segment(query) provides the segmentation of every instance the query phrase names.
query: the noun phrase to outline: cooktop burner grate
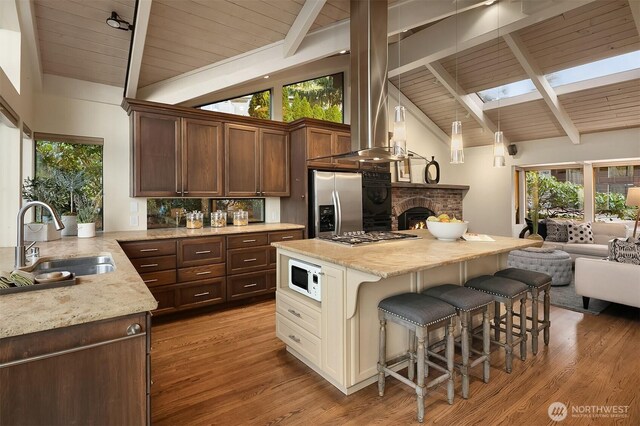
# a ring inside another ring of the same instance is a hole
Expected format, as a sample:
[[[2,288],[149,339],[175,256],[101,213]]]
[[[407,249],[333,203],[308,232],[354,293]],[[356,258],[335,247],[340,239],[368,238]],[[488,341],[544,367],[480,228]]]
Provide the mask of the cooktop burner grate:
[[[317,238],[324,240],[342,244],[352,246],[389,241],[416,238],[420,238],[416,235],[408,234],[384,231],[373,231],[371,232],[357,231],[341,234],[343,235],[322,235]]]

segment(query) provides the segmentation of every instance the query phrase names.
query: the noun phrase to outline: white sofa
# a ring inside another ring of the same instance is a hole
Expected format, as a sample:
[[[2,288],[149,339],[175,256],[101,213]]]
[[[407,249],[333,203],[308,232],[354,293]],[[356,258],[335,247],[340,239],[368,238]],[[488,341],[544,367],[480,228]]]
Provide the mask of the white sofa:
[[[579,257],[583,257],[595,259],[605,259],[608,255],[608,242],[615,238],[626,238],[631,236],[632,230],[622,223],[591,222],[594,240],[594,244],[580,244],[561,242],[555,242],[545,241],[542,247],[551,248],[564,251],[568,253],[574,261]]]
[[[640,265],[580,257],[575,260],[575,283],[576,293],[583,297],[584,308],[588,309],[589,298],[594,298],[636,307],[640,307]]]

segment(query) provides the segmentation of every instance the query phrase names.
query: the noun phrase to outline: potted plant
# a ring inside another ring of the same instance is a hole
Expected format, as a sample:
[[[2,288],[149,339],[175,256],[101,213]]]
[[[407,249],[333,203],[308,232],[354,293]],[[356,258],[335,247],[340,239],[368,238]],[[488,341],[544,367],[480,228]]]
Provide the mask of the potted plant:
[[[63,223],[65,227],[62,231],[62,236],[73,236],[77,235],[77,213],[74,209],[74,194],[82,190],[86,182],[84,171],[75,172],[58,170],[54,174],[54,179],[61,191],[68,192],[68,210],[65,208],[64,212],[61,217]]]
[[[35,177],[25,179],[22,188],[22,196],[25,201],[41,201],[46,202],[58,211],[64,203],[59,194],[58,187],[55,181],[50,178]],[[61,231],[56,230],[49,217],[44,215],[42,209],[38,207],[35,210],[34,222],[24,224],[24,239],[27,241],[49,241],[61,238]]]
[[[95,237],[96,233],[95,228],[95,223],[99,215],[102,201],[102,194],[99,193],[94,196],[89,195],[85,193],[78,193],[76,196],[76,204],[78,208],[77,220],[78,224],[77,234],[79,238],[88,238]]]
[[[526,238],[537,240],[543,240],[542,236],[538,234],[539,218],[540,207],[539,186],[539,176],[537,171],[527,172],[531,174],[531,205],[530,216],[532,224],[532,233]]]

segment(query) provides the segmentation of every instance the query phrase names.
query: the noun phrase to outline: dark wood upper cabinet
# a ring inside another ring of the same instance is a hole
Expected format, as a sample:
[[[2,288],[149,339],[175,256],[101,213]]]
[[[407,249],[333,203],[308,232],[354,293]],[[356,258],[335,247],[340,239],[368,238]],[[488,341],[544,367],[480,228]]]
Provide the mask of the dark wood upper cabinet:
[[[180,118],[175,116],[145,112],[136,112],[132,115],[133,133],[133,152],[131,168],[132,172],[131,190],[132,196],[144,196],[173,197],[180,196],[181,156]]]
[[[183,118],[182,123],[182,195],[205,197],[222,196],[224,192],[223,179],[224,150],[222,134],[222,123],[188,118]]]
[[[261,178],[260,189],[261,195],[281,197],[289,196],[290,192],[290,146],[288,132],[268,129],[262,129],[260,132],[260,142]]]
[[[351,142],[351,134],[344,132],[335,132],[333,135],[331,154],[334,155],[346,154],[352,151]],[[335,167],[343,169],[359,169],[359,162],[350,160],[342,160],[333,158],[333,163]]]

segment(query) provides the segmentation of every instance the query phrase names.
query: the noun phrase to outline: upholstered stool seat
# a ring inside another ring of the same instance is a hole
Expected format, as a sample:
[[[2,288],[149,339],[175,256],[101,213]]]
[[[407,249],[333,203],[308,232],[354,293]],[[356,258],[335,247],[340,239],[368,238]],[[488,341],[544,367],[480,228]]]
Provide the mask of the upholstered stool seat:
[[[463,398],[467,399],[469,395],[469,369],[483,362],[483,381],[487,384],[489,380],[490,362],[489,358],[490,348],[490,333],[488,307],[493,301],[493,297],[483,292],[453,284],[445,284],[426,289],[423,294],[437,298],[455,307],[460,319],[461,327],[461,339],[462,364],[457,366],[461,372],[462,378],[462,392]],[[473,312],[482,309],[483,317],[483,349],[481,352],[473,349],[470,341],[469,328],[471,324],[471,316]],[[470,364],[470,351],[478,355]]]
[[[492,342],[501,346],[505,349],[505,369],[509,374],[512,370],[513,347],[520,342],[520,359],[526,360],[526,330],[520,330],[514,333],[513,316],[513,307],[516,301],[520,301],[520,324],[526,324],[526,301],[529,288],[528,286],[518,281],[498,276],[483,275],[469,280],[465,283],[465,287],[469,287],[483,292],[492,296],[495,304],[494,321],[493,327],[495,333],[495,337]],[[505,305],[506,313],[505,342],[503,343],[500,338],[502,319],[500,305],[501,303]]]
[[[426,389],[448,380],[447,391],[449,405],[453,403],[454,391],[453,375],[454,361],[453,319],[456,314],[455,308],[447,303],[432,297],[417,293],[405,293],[386,298],[378,303],[380,324],[378,374],[378,388],[380,397],[384,395],[385,381],[385,375],[388,374],[415,389],[417,397],[418,422],[424,422],[424,398]],[[387,320],[403,326],[409,330],[409,344],[408,353],[398,359],[389,361],[395,365],[388,366],[386,356],[386,324]],[[428,333],[428,327],[435,326],[439,323],[445,326],[446,350],[446,368],[434,363],[429,360],[429,355],[433,355],[425,345]],[[425,384],[425,366],[429,366],[442,372],[440,376]],[[405,361],[409,361],[407,378],[394,371],[393,366]],[[417,363],[417,377],[414,383],[414,362]]]
[[[508,268],[497,272],[493,275],[507,278],[521,282],[528,286],[532,297],[532,313],[531,318],[527,316],[527,320],[531,321],[531,327],[526,330],[530,332],[532,340],[532,351],[535,356],[538,351],[538,338],[540,330],[543,330],[545,346],[549,344],[550,332],[550,291],[552,284],[552,277],[544,273],[517,268]],[[544,292],[543,313],[543,319],[539,320],[538,307],[540,292]]]
[[[526,250],[514,250],[508,253],[507,266],[513,268],[538,272],[551,276],[553,286],[557,286],[570,285],[572,278],[572,270],[573,262],[570,255],[566,252],[561,250],[546,250],[537,249],[537,251],[530,251]]]

